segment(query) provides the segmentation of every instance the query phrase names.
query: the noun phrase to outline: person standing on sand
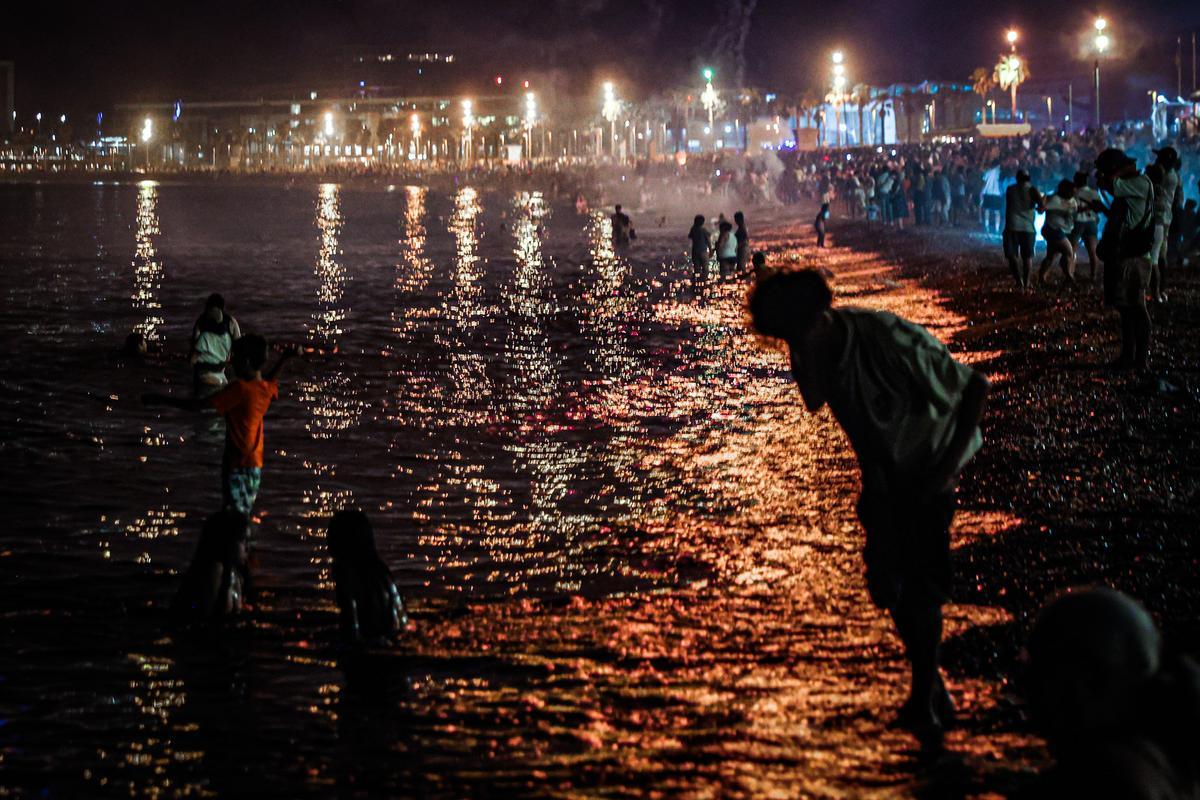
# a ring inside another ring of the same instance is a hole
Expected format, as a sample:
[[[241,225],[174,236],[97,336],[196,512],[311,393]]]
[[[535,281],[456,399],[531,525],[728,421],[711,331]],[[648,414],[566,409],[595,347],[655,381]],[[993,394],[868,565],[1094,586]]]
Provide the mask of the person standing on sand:
[[[1005,226],[1003,238],[1004,254],[1018,288],[1024,290],[1030,288],[1030,276],[1036,243],[1036,210],[1044,200],[1033,185],[1028,173],[1021,169],[1016,175],[1016,182],[1007,188],[1005,195]]]
[[[832,291],[815,269],[767,276],[754,287],[749,304],[753,328],[762,335],[783,340],[788,346],[792,374],[808,411],[813,414],[828,405],[859,459],[863,487],[856,511],[866,533],[865,559],[867,587],[874,604],[890,613],[911,667],[911,688],[894,724],[916,733],[923,743],[937,743],[954,718],[954,707],[939,670],[938,655],[942,632],[942,605],[947,601],[952,578],[948,532],[955,511],[955,491],[962,469],[982,445],[980,425],[990,385],[984,375],[954,360],[944,345],[923,328],[887,312],[832,306]]]
[[[1099,185],[1114,198],[1110,207],[1097,204],[1097,210],[1106,214],[1108,220],[1098,247],[1098,254],[1104,264],[1104,301],[1119,312],[1121,330],[1121,349],[1118,358],[1109,365],[1111,369],[1148,371],[1151,342],[1151,321],[1146,303],[1152,268],[1149,258],[1154,242],[1154,188],[1147,176],[1138,172],[1136,162],[1119,149],[1108,148],[1097,157],[1096,163]]]

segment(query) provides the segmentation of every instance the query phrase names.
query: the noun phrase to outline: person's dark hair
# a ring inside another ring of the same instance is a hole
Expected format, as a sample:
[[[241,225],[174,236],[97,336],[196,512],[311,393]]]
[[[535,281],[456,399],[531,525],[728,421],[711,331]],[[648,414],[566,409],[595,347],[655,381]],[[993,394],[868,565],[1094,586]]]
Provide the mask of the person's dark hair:
[[[773,275],[765,279],[755,287],[750,297],[749,306],[753,328],[760,334],[771,337],[787,339],[804,334],[817,318],[832,306],[832,292],[823,276],[815,270],[806,269]]]
[[[744,215],[742,211],[737,211],[734,215],[734,221],[739,225],[744,225]]]
[[[336,512],[331,519],[328,531],[327,544],[330,553],[335,561],[344,560],[361,563],[365,560],[373,562],[379,560],[376,549],[373,528],[367,516],[363,511],[355,509],[348,509]]]
[[[1097,171],[1103,175],[1112,175],[1128,165],[1136,163],[1133,159],[1129,158],[1123,150],[1116,148],[1108,148],[1100,153],[1097,157],[1095,163]]]
[[[1145,168],[1144,173],[1154,184],[1161,184],[1165,177],[1165,171],[1162,165],[1157,163],[1154,163],[1149,165]]]
[[[235,366],[242,361],[246,362],[251,369],[258,370],[264,366],[267,359],[268,345],[265,338],[257,334],[248,334],[238,339],[233,343],[231,359]]]
[[[206,310],[214,308],[225,309],[225,301],[222,295],[218,293],[212,293],[207,299],[205,305]]]
[[[1070,199],[1074,197],[1076,188],[1075,183],[1070,180],[1064,179],[1057,185],[1056,194],[1065,199]]]
[[[1016,183],[1030,183],[1031,178],[1028,172],[1023,169],[1018,169],[1015,176]]]
[[[1082,188],[1088,185],[1089,172],[1077,171],[1074,176],[1074,185],[1078,188]]]
[[[764,252],[760,251],[755,251],[752,256],[752,265],[755,267],[761,267],[766,265],[766,257]]]
[[[727,232],[732,231],[733,227],[731,223],[727,221],[722,221],[719,226],[719,232]]]
[[[235,573],[241,572],[244,583],[249,579],[239,554],[239,546],[248,540],[248,520],[246,516],[234,509],[225,509],[209,516],[204,522],[194,556],[185,574],[171,610],[173,616],[177,619],[193,618],[207,619],[218,609],[197,607],[196,600],[206,594],[202,588],[209,579],[213,565],[218,564],[222,567],[221,583],[216,598],[221,598],[227,595]]]
[[[620,211],[621,213],[622,208],[621,204],[616,204],[615,207],[615,211],[619,213]]]
[[[705,219],[703,215],[697,215],[694,217],[693,226],[701,226],[705,223]]]
[[[146,337],[140,332],[135,331],[128,334],[121,350],[121,354],[128,356],[140,356],[144,354],[147,348],[147,344]]]

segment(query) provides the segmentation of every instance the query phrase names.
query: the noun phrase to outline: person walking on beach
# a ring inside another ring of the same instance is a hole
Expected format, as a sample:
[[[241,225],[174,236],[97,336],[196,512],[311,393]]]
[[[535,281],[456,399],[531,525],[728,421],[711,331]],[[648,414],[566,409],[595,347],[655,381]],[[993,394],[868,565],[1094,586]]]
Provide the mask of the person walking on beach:
[[[770,275],[755,286],[749,302],[753,328],[762,335],[782,340],[788,345],[792,374],[808,412],[815,413],[828,404],[859,459],[863,490],[856,510],[866,534],[865,558],[867,587],[874,604],[890,613],[911,667],[910,693],[895,722],[912,731],[924,742],[936,742],[953,719],[954,707],[939,670],[938,654],[942,632],[942,606],[947,600],[951,582],[949,527],[955,511],[955,490],[961,471],[983,443],[979,427],[990,385],[983,375],[955,360],[943,344],[922,327],[887,312],[832,305],[832,293],[824,278],[815,269]]]
[[[623,212],[621,204],[616,204],[615,213],[611,216],[612,230],[612,242],[614,249],[623,249],[629,247],[636,234],[632,226],[630,217]]]
[[[1016,173],[1016,182],[1007,188],[1005,195],[1005,226],[1003,238],[1004,253],[1018,289],[1028,289],[1036,240],[1036,209],[1042,202],[1042,197],[1034,187],[1027,172],[1021,170]]]
[[[1075,226],[1072,233],[1072,244],[1076,247],[1082,245],[1088,254],[1089,262],[1089,279],[1095,281],[1099,274],[1098,270],[1099,260],[1097,254],[1098,228],[1098,214],[1094,209],[1100,202],[1099,192],[1089,184],[1089,174],[1083,170],[1074,174],[1075,194],[1077,205]]]
[[[222,462],[222,487],[223,507],[250,517],[260,486],[264,461],[264,430],[263,419],[272,401],[278,398],[277,375],[285,362],[299,352],[294,345],[285,350],[264,378],[262,371],[266,364],[268,345],[262,336],[251,334],[238,339],[232,350],[232,363],[237,379],[218,392],[208,397],[194,397],[186,400],[152,392],[142,396],[142,403],[147,406],[164,405],[191,411],[213,408],[225,417],[226,425],[225,447]]]
[[[999,160],[995,160],[983,174],[983,183],[980,202],[982,211],[984,230],[988,232],[1001,232],[1000,213],[1003,208],[1003,202],[1004,198],[1001,186],[1001,166]]]
[[[222,389],[228,382],[225,370],[229,364],[233,345],[241,336],[240,328],[236,320],[226,312],[224,296],[214,292],[208,298],[203,312],[197,320],[193,328],[189,358],[193,366],[193,387],[195,397],[207,397]]]
[[[720,275],[722,279],[732,276],[735,271],[737,263],[737,242],[733,232],[733,225],[727,221],[722,220],[719,225],[716,247]]]
[[[1064,180],[1059,183],[1054,194],[1046,197],[1043,204],[1046,216],[1042,231],[1046,244],[1046,253],[1040,266],[1037,283],[1042,286],[1046,286],[1046,277],[1053,265],[1055,258],[1059,258],[1066,278],[1064,285],[1075,285],[1075,251],[1071,239],[1071,234],[1074,230],[1077,205],[1074,181]]]
[[[1098,155],[1096,163],[1099,185],[1114,198],[1110,207],[1096,206],[1108,219],[1097,252],[1104,265],[1104,301],[1119,312],[1121,331],[1121,348],[1119,357],[1108,366],[1117,370],[1148,371],[1152,326],[1146,302],[1152,267],[1149,257],[1154,243],[1154,188],[1147,176],[1138,172],[1136,162],[1119,149],[1109,148]]]

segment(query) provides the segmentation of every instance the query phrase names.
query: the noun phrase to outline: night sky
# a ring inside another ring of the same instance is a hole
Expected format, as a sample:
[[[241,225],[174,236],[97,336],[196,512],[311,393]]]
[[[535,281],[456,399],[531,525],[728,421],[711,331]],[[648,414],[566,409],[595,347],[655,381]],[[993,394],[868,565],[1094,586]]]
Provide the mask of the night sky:
[[[698,66],[713,62],[727,80],[734,68],[731,46],[749,9],[744,65],[747,82],[783,92],[816,86],[826,79],[828,54],[836,45],[846,49],[852,83],[966,79],[974,67],[994,65],[1007,25],[1017,26],[1032,67],[1031,92],[1054,93],[1073,79],[1077,96],[1087,96],[1091,71],[1081,55],[1081,39],[1098,11],[1110,18],[1117,50],[1105,72],[1115,113],[1120,89],[1126,110],[1134,110],[1149,88],[1174,89],[1174,37],[1183,35],[1185,91],[1191,82],[1190,34],[1200,27],[1200,3],[1193,0],[1132,1],[1106,6],[1025,0],[1000,4],[989,0],[846,0],[828,3],[746,0],[738,4],[657,0],[448,0],[423,4],[377,0],[210,0],[206,2],[84,2],[66,0],[41,7],[41,14],[0,26],[0,58],[17,61],[17,113],[93,113],[125,100],[234,96],[256,91],[277,96],[282,87],[346,85],[345,52],[356,47],[455,51],[467,76],[461,91],[480,91],[494,73],[557,83],[566,88],[585,89],[604,77],[616,77],[631,95],[696,79]]]

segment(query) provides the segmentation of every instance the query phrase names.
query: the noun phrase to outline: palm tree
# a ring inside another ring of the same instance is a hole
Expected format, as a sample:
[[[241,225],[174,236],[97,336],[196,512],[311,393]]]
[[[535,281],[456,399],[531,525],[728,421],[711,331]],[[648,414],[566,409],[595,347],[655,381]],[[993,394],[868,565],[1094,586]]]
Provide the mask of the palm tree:
[[[993,75],[993,72],[983,67],[975,69],[971,75],[971,79],[973,86],[973,91],[981,96],[982,101],[981,116],[981,122],[986,124],[987,118],[986,112],[987,106],[987,98],[990,93],[996,86],[996,82]]]
[[[1002,56],[994,69],[993,78],[1002,90],[1011,90],[1011,98],[1012,118],[1015,123],[1017,116],[1016,101],[1017,87],[1030,77],[1024,60],[1014,53]]]

